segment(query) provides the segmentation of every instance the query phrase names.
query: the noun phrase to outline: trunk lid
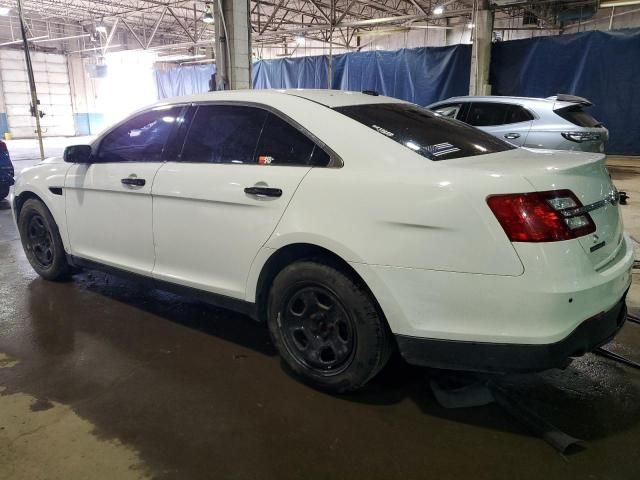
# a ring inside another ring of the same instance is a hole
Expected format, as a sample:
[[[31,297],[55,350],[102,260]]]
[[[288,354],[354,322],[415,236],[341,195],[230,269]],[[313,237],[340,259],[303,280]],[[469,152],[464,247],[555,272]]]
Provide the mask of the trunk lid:
[[[518,149],[489,156],[481,156],[466,159],[465,167],[472,167],[476,169],[489,170],[494,175],[517,175],[526,179],[533,186],[532,190],[543,191],[569,189],[577,196],[583,206],[593,208],[588,212],[596,226],[596,232],[577,238],[589,259],[597,270],[604,268],[616,255],[622,243],[623,224],[618,205],[617,193],[605,164],[605,155],[593,153]],[[464,159],[451,161],[461,166]]]

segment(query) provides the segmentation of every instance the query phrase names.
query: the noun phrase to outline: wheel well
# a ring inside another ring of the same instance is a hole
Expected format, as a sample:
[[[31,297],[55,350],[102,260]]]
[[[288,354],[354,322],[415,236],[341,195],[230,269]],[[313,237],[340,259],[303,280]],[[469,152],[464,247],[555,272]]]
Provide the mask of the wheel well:
[[[256,312],[258,321],[266,321],[268,299],[270,288],[277,274],[287,266],[295,262],[306,260],[328,265],[348,275],[367,290],[382,315],[382,311],[375,297],[365,282],[350,264],[333,252],[317,245],[301,243],[284,246],[278,250],[268,259],[259,276],[256,291]]]
[[[33,198],[38,200],[44,203],[44,202],[39,196],[34,193],[30,191],[23,192],[15,198],[15,212],[16,220],[19,220],[20,211],[25,202],[29,199]]]

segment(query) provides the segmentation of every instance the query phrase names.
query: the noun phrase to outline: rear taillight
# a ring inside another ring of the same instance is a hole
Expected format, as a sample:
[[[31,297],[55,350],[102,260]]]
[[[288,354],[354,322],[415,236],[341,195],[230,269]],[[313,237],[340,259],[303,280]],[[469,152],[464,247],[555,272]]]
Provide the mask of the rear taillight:
[[[596,228],[589,214],[580,212],[581,203],[571,190],[558,190],[553,191],[498,195],[492,195],[487,198],[487,203],[501,225],[510,240],[514,242],[552,242],[573,239],[594,232]]]
[[[562,132],[561,135],[566,139],[574,142],[581,143],[587,141],[598,141],[601,139],[601,135],[599,133],[591,132]]]
[[[6,144],[4,142],[0,141],[0,153],[7,153],[8,151]]]

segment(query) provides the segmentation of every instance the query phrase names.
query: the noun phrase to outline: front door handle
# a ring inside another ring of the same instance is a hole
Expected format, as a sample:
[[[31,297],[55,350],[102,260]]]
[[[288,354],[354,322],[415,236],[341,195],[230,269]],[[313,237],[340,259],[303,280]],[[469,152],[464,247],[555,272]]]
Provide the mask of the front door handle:
[[[121,183],[124,185],[131,186],[136,186],[141,187],[145,185],[147,180],[133,177],[127,177],[129,178],[125,178],[121,179]]]
[[[518,133],[508,133],[503,136],[507,139],[516,139],[520,137],[520,134]]]
[[[265,187],[259,187],[255,186],[253,187],[248,187],[244,189],[244,193],[251,195],[263,196],[274,197],[281,197],[283,193],[281,189],[277,188]]]

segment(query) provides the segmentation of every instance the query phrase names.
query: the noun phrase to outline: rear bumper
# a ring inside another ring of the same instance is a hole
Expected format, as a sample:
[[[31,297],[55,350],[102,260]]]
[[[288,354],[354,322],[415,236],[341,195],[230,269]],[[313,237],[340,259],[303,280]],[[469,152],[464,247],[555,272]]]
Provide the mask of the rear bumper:
[[[395,335],[402,357],[410,364],[436,368],[485,372],[516,372],[539,371],[566,366],[570,361],[570,357],[580,356],[610,341],[624,325],[626,314],[625,294],[613,308],[583,322],[570,334],[558,342],[546,344],[516,344],[442,340],[399,335]]]

